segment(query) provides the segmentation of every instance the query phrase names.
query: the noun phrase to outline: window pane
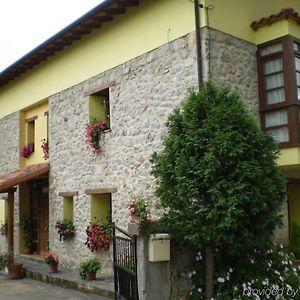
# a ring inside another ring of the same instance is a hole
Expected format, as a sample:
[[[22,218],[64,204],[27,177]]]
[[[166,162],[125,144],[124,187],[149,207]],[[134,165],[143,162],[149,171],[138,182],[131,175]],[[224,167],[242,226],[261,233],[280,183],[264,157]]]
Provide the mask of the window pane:
[[[276,88],[284,86],[284,81],[283,74],[281,73],[277,74],[271,75],[265,77],[265,86],[267,90]]]
[[[270,112],[265,113],[265,125],[268,129],[268,127],[277,126],[288,124],[288,117],[287,110],[280,110],[276,111]]]
[[[282,87],[281,89],[271,90],[273,91],[268,91],[266,94],[266,101],[268,105],[278,103],[285,102],[285,97],[284,90]]]
[[[276,59],[275,59],[268,61],[264,63],[264,74],[267,75],[272,73],[279,72],[283,70],[283,65],[282,58],[278,58]]]
[[[297,91],[297,99],[300,100],[300,88],[298,86]]]
[[[280,51],[282,51],[282,44],[280,43],[276,44],[275,44],[267,46],[260,50],[260,52],[261,56],[262,56],[274,53]]]
[[[284,127],[282,128],[274,129],[266,131],[276,140],[276,141],[280,143],[281,142],[288,142],[289,140],[289,135],[288,128]]]
[[[298,51],[299,50],[299,46],[298,43],[294,42],[293,45],[293,47],[294,51]]]
[[[296,72],[296,74],[297,86],[300,86],[300,73],[298,72]]]
[[[300,58],[296,57],[295,58],[295,64],[296,70],[300,71]]]

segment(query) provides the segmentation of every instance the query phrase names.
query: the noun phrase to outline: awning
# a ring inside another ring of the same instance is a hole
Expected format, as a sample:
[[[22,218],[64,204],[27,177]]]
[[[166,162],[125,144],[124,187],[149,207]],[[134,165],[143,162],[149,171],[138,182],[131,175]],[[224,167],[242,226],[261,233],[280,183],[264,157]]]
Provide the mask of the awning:
[[[5,173],[7,174],[0,175],[0,193],[6,192],[11,188],[16,185],[22,184],[23,183],[37,178],[43,175],[45,175],[49,173],[49,171],[50,167],[48,163],[39,163],[41,164],[37,164],[25,167],[16,171]]]

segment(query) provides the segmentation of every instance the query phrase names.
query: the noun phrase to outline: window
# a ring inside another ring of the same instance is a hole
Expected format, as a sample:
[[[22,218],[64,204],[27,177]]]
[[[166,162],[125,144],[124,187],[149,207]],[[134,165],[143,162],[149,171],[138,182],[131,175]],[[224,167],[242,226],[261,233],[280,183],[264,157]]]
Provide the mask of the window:
[[[90,121],[97,120],[105,121],[107,129],[110,129],[110,117],[109,96],[109,88],[106,88],[89,96],[89,113]]]
[[[275,140],[279,142],[282,146],[300,144],[300,126],[299,122],[300,94],[300,41],[288,35],[282,38],[271,41],[258,46],[257,54],[258,58],[259,82],[260,88],[260,103],[261,121],[263,129],[273,136]]]
[[[72,192],[72,191],[70,192],[61,192],[60,191],[59,196],[63,197],[63,219],[73,221],[73,212],[74,200],[74,196],[78,196],[78,192],[76,191]]]
[[[27,119],[26,120],[26,141],[27,145],[30,144],[34,144],[35,140],[35,121],[37,118],[37,116]]]
[[[85,190],[85,193],[91,197],[91,221],[92,223],[96,223],[99,221],[104,222],[111,218],[112,197],[112,193],[118,192],[116,188],[96,188],[94,189],[89,189]]]
[[[73,221],[73,196],[66,196],[64,197],[63,198],[63,211],[64,219],[67,220]]]

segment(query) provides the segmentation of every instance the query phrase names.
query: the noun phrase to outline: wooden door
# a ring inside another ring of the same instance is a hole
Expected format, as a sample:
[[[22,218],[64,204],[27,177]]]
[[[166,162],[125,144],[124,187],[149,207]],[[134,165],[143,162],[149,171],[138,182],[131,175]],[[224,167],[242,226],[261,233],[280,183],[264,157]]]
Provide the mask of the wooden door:
[[[39,207],[39,251],[42,256],[47,250],[48,248],[48,237],[49,217],[49,205],[48,186],[43,185],[40,192]]]
[[[41,180],[36,180],[31,184],[30,203],[30,214],[33,219],[33,228],[34,252],[43,255],[47,251],[48,247],[48,233],[49,211],[49,206],[48,183],[48,179],[39,179]]]

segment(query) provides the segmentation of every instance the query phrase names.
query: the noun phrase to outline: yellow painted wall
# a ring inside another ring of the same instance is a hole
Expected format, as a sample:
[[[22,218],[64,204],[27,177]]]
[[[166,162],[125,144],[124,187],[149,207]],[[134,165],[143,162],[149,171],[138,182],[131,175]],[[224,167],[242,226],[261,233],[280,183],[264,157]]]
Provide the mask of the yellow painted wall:
[[[257,38],[256,35],[263,29],[259,29],[257,32],[253,31],[250,25],[253,21],[257,21],[261,19],[280,12],[284,8],[291,7],[300,14],[300,1],[292,0],[225,0],[205,0],[205,4],[214,6],[213,10],[209,10],[209,26],[253,43],[255,43]],[[274,29],[273,25],[265,27],[271,29],[272,35],[269,36],[281,34],[285,35],[288,34],[288,26],[285,24],[285,30],[279,26]],[[269,41],[272,38],[268,38]]]
[[[91,195],[91,222],[104,221],[106,221],[106,219],[109,215],[111,210],[111,195],[109,194],[94,194],[96,195]]]
[[[73,85],[83,81],[106,70],[114,67],[188,33],[194,30],[194,4],[186,0],[143,0],[139,6],[128,9],[124,16],[114,17],[114,21],[104,25],[99,29],[95,29],[92,34],[86,36],[57,54],[0,89],[0,117],[22,109],[37,101],[44,99]]]
[[[101,96],[98,96],[93,95],[89,96],[89,113],[90,119],[94,119],[106,121],[107,119],[104,102],[103,102],[105,98]]]
[[[20,110],[63,90],[147,52],[156,48],[190,32],[194,31],[194,6],[192,2],[187,0],[141,0],[139,6],[128,9],[125,15],[114,17],[114,21],[103,25],[100,29],[96,29],[91,33],[63,50],[14,80],[9,84],[0,89],[0,118],[13,112]],[[300,13],[300,1],[290,0],[203,0],[202,3],[215,6],[209,11],[207,19],[204,9],[200,9],[201,21],[202,26],[207,24],[214,28],[254,43],[256,42],[255,32],[250,27],[251,22],[278,12],[284,7],[292,7]],[[295,27],[288,29],[293,32],[297,32]]]
[[[67,220],[73,220],[73,197],[71,196],[69,197],[63,197],[63,218]]]
[[[296,222],[300,223],[300,184],[289,184],[288,187],[288,194],[289,204],[290,222],[294,221],[298,221]]]
[[[290,147],[292,148],[280,149],[279,157],[277,161],[278,166],[284,166],[299,165],[300,163],[300,147]]]
[[[37,118],[35,121],[35,138],[34,136],[35,144],[35,151],[29,156],[31,157],[25,158],[21,157],[20,162],[21,167],[27,166],[33,164],[45,162],[44,157],[43,159],[44,154],[41,147],[42,143],[42,139],[47,138],[47,115],[44,113],[48,111],[48,102],[45,102],[38,105],[39,106],[32,107],[26,110],[22,111],[20,119],[20,152],[22,147],[27,144],[28,139],[27,130],[28,125],[25,120],[37,116]]]
[[[29,188],[26,183],[25,184],[21,184],[19,187],[20,190],[19,195],[20,198],[19,205],[20,218],[24,216],[30,216],[30,192]],[[19,248],[20,254],[23,250],[24,242],[24,238],[20,228],[19,226],[18,229],[20,234],[19,237]]]
[[[0,198],[0,224],[6,222],[8,218],[8,213],[7,200]]]
[[[296,37],[296,38],[300,38],[300,27],[295,21],[291,20],[281,20],[269,26],[265,26],[256,31],[254,36],[256,40],[254,40],[256,44],[260,44],[280,37],[289,34]]]

